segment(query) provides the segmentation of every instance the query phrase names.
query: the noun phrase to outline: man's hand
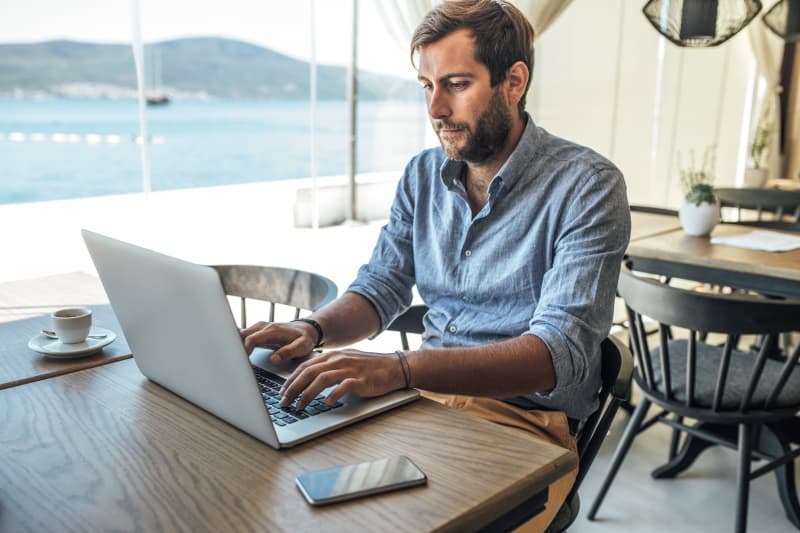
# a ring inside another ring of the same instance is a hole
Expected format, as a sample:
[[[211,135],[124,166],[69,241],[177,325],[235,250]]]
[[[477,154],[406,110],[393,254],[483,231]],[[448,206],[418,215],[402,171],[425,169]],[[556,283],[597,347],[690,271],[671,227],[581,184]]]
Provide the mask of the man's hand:
[[[405,379],[400,361],[395,354],[385,354],[369,353],[351,349],[331,351],[302,363],[287,379],[280,392],[283,397],[281,404],[284,408],[297,399],[296,409],[301,410],[327,387],[336,386],[327,397],[326,403],[332,404],[348,393],[363,397],[375,397],[395,390],[402,389],[405,385]]]
[[[311,325],[303,322],[277,323],[262,322],[258,322],[247,328],[240,330],[240,334],[247,354],[251,354],[255,346],[275,349],[274,353],[270,355],[270,361],[275,364],[281,363],[297,357],[301,357],[310,354],[316,342],[317,331]]]

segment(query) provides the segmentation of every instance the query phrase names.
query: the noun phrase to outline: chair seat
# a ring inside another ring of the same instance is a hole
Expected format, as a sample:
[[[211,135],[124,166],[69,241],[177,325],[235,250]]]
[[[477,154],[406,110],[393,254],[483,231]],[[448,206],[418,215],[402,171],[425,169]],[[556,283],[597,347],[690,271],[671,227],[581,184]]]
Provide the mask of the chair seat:
[[[710,408],[712,405],[717,373],[722,355],[722,348],[698,341],[695,390],[696,406]],[[722,408],[726,410],[738,410],[742,398],[745,392],[752,367],[757,354],[753,352],[743,352],[734,350],[731,355],[731,360],[722,401]],[[686,402],[686,366],[688,341],[685,339],[669,340],[669,346],[672,392],[675,399],[682,402]],[[768,359],[753,396],[753,405],[763,405],[777,380],[783,366],[782,362]],[[776,407],[783,408],[800,405],[800,371],[794,370],[776,402]],[[652,349],[654,379],[659,389],[663,391],[663,375],[660,363],[660,348]]]

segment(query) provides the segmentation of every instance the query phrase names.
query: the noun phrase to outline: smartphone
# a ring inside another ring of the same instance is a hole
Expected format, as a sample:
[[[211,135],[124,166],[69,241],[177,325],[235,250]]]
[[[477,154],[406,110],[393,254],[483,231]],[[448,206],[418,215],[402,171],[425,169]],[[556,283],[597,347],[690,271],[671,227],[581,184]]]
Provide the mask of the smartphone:
[[[423,484],[427,482],[426,475],[405,455],[362,463],[335,467],[327,469],[303,473],[296,478],[296,484],[310,505],[321,505],[348,500],[360,497]]]

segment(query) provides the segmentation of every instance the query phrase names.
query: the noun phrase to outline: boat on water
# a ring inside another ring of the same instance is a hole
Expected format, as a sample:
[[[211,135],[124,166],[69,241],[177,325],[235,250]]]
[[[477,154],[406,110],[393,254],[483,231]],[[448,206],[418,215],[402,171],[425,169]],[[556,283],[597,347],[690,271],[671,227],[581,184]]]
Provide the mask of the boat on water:
[[[157,45],[150,45],[150,73],[151,77],[150,84],[150,88],[145,90],[145,98],[147,106],[163,106],[169,104],[171,100],[168,94],[163,90],[162,67],[162,57]]]
[[[161,106],[166,105],[170,103],[170,97],[166,94],[154,94],[146,96],[146,101],[147,105],[152,106]]]

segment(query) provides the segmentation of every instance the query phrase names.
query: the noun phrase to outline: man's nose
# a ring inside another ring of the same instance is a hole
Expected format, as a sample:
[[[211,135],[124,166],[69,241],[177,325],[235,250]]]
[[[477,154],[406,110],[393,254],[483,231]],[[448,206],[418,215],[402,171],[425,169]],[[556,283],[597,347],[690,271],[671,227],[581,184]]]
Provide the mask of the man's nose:
[[[431,118],[436,119],[446,118],[450,116],[451,112],[449,101],[445,92],[439,89],[435,89],[431,91],[428,100],[428,111]]]

